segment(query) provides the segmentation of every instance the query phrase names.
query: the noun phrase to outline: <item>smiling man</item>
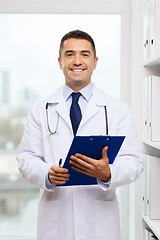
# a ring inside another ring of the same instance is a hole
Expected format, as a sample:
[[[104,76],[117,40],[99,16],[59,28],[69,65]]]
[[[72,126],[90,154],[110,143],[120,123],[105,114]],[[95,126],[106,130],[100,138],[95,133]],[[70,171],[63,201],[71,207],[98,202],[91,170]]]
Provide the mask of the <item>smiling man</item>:
[[[137,179],[140,174],[143,170],[143,163],[141,151],[133,122],[128,108],[126,104],[113,98],[96,87],[91,81],[91,76],[96,67],[98,59],[96,55],[96,51],[94,42],[90,35],[81,31],[77,30],[67,33],[61,40],[58,60],[60,68],[63,72],[65,79],[65,84],[46,99],[34,106],[30,112],[22,141],[18,150],[17,158],[19,169],[22,175],[28,182],[36,185],[41,188],[38,216],[38,240],[120,240],[119,217],[118,203],[115,191],[118,186],[130,183]],[[67,169],[62,167],[73,139],[74,135],[106,135],[106,129],[108,129],[107,134],[117,136],[125,136],[125,140],[113,164],[110,164],[107,156],[107,147],[102,149],[102,159],[93,159],[78,153],[71,157],[70,162],[74,170],[93,177],[97,178],[97,184],[93,185],[77,186],[59,186],[65,184],[69,179],[70,175]]]
[[[76,39],[72,38],[74,39],[69,39],[64,41],[62,47],[61,45],[60,52],[59,63],[60,67],[63,71],[65,77],[65,81],[66,85],[70,87],[76,91],[78,91],[88,85],[91,81],[91,77],[93,70],[95,70],[97,63],[98,59],[95,54],[94,48],[88,40],[82,39]]]

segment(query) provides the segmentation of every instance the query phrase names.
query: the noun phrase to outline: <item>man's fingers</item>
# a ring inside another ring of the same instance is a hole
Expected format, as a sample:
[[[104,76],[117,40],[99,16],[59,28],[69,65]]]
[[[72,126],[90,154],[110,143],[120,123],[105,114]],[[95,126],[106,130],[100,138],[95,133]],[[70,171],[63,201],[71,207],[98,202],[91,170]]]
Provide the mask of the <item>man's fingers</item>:
[[[55,186],[59,185],[63,185],[67,182],[65,181],[54,181],[53,183]]]
[[[52,184],[57,185],[62,185],[66,183],[69,179],[69,175],[70,176],[67,172],[67,174],[58,173],[54,173],[52,169],[51,173],[51,175],[49,171],[49,180],[50,180]]]
[[[77,161],[70,160],[70,164],[75,167],[82,170],[86,171],[91,168],[93,167],[87,163],[86,163],[82,160],[79,161],[79,158],[77,163]]]
[[[49,173],[50,176],[63,177],[69,177],[70,176],[69,173],[60,173],[53,171],[55,170],[50,170]]]
[[[63,185],[69,180],[70,174],[68,173],[68,169],[60,167],[56,165],[52,165],[49,171],[48,177],[51,183],[55,185]]]
[[[107,152],[108,148],[106,145],[102,150],[102,159],[108,160]]]
[[[83,170],[74,166],[72,166],[72,169],[81,173],[88,175],[90,175],[88,171],[85,170],[87,169]]]
[[[63,176],[59,177],[61,176],[51,176],[50,178],[51,180],[60,181],[68,181],[69,180],[69,176],[67,177],[66,175],[65,177]]]
[[[54,166],[51,166],[51,170],[52,170],[56,173],[68,173],[68,169],[60,167],[56,165],[52,165]]]
[[[76,156],[71,156],[71,160],[75,161],[81,165],[83,165],[84,167],[88,167],[86,168],[93,166],[91,165],[95,165],[95,159],[90,158],[84,155],[78,153],[76,154],[74,155]]]
[[[55,173],[52,172],[51,174],[49,171],[49,175],[52,177],[63,178],[69,178],[70,175],[68,174],[63,174],[57,173],[59,174]]]
[[[76,157],[83,160],[85,162],[91,164],[93,159],[81,154],[77,153],[76,152],[75,157]]]

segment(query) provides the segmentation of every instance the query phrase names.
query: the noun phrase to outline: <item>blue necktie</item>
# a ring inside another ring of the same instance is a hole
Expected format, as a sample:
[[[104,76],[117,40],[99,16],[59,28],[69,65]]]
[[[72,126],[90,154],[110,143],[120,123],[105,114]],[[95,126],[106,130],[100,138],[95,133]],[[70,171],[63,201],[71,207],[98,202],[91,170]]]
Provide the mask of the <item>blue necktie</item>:
[[[80,107],[78,103],[79,98],[81,94],[80,92],[75,93],[74,91],[72,94],[72,102],[70,110],[70,117],[71,121],[74,134],[75,136],[77,131],[77,130],[81,120],[82,116]]]

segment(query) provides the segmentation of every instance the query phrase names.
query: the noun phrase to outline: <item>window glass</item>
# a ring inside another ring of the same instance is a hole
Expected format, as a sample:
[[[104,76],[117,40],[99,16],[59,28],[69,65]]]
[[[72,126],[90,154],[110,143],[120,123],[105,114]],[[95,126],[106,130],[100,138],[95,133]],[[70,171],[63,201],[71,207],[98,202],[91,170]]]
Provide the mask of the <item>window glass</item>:
[[[22,136],[28,112],[32,104],[41,99],[47,96],[64,83],[64,77],[58,65],[58,53],[60,41],[63,35],[69,31],[77,29],[85,31],[91,35],[94,39],[97,51],[97,55],[99,59],[96,71],[93,74],[93,81],[102,89],[118,99],[120,96],[120,67],[121,23],[121,16],[117,14],[90,14],[92,15],[83,14],[0,14],[0,107],[1,111],[0,118],[0,212],[0,238],[14,237],[19,238],[35,238],[36,234],[36,226],[37,204],[39,191],[36,187],[26,183],[18,173],[16,159],[16,152]]]

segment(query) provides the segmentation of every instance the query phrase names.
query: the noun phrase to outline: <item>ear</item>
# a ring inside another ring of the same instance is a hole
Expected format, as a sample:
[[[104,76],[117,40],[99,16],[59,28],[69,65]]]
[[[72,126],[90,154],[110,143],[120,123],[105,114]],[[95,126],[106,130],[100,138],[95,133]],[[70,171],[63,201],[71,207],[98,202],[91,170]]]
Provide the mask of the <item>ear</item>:
[[[59,66],[62,71],[62,64],[60,56],[58,59]]]
[[[98,59],[98,57],[96,57],[94,61],[94,70],[95,70],[97,65]]]

